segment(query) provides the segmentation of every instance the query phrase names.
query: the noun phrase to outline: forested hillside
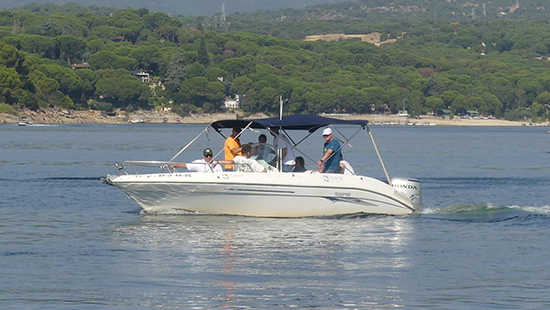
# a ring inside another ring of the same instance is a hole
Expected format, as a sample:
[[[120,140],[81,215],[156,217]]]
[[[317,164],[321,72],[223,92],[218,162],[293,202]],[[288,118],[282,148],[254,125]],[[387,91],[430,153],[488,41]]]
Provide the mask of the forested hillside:
[[[225,30],[234,32],[251,31],[255,33],[271,35],[286,39],[301,39],[306,35],[329,33],[344,33],[349,34],[364,33],[373,29],[389,33],[393,30],[400,31],[394,27],[410,27],[421,28],[420,23],[431,23],[441,21],[452,23],[474,24],[480,22],[521,20],[525,21],[546,20],[550,19],[550,3],[544,0],[521,1],[511,0],[494,0],[489,2],[480,0],[455,0],[451,1],[443,0],[397,0],[393,1],[379,0],[360,0],[351,2],[338,2],[331,4],[315,5],[300,10],[289,8],[276,11],[259,11],[232,15],[230,21],[226,26]],[[219,28],[219,14],[209,19],[211,23]]]
[[[413,19],[463,19],[496,18],[509,13],[511,8],[514,12],[514,18],[531,18],[548,14],[549,1],[541,0],[502,0],[403,0],[356,0],[348,1],[326,0],[226,0],[222,1],[212,0],[160,0],[156,1],[136,0],[119,0],[115,1],[101,0],[2,0],[0,4],[0,9],[45,10],[51,12],[55,11],[55,7],[64,7],[68,4],[76,4],[99,7],[104,6],[113,7],[117,9],[130,8],[145,8],[152,12],[165,12],[173,15],[188,16],[210,16],[221,13],[223,3],[226,14],[249,14],[256,17],[260,16],[264,19],[281,17],[297,19],[332,19],[347,16],[355,19],[368,17],[370,21]]]
[[[185,16],[210,16],[221,12],[221,4],[224,3],[226,14],[232,14],[238,12],[251,12],[259,10],[278,10],[284,8],[293,8],[302,9],[309,5],[325,3],[333,3],[337,0],[279,0],[275,1],[271,0],[225,0],[221,1],[217,0],[159,0],[155,1],[139,0],[118,0],[114,1],[106,0],[2,0],[0,3],[0,9],[9,9],[22,7],[35,9],[49,3],[61,6],[71,3],[92,6],[104,6],[115,7],[118,9],[129,8],[146,8],[152,12],[162,12]]]
[[[247,112],[277,112],[279,95],[287,100],[287,111],[291,113],[343,112],[350,113],[395,113],[405,105],[411,114],[442,113],[461,114],[474,109],[481,114],[514,119],[524,118],[547,119],[550,105],[550,24],[539,7],[535,13],[508,8],[507,13],[494,18],[436,18],[412,18],[413,13],[406,11],[402,20],[395,11],[392,18],[370,18],[372,10],[364,16],[354,9],[345,14],[339,8],[341,4],[320,6],[312,11],[341,12],[329,18],[316,16],[308,9],[291,16],[272,18],[273,12],[228,15],[224,21],[219,17],[176,17],[160,12],[151,12],[145,8],[116,10],[103,7],[84,7],[74,3],[67,6],[33,10],[0,10],[0,110],[15,113],[21,106],[35,109],[52,106],[80,109],[92,108],[101,110],[170,107],[181,113],[219,111],[225,98],[239,96],[244,99],[241,107]],[[364,34],[379,33],[381,43],[376,45],[358,40],[304,41],[305,36],[326,33]],[[145,83],[133,73],[141,70],[151,77]]]

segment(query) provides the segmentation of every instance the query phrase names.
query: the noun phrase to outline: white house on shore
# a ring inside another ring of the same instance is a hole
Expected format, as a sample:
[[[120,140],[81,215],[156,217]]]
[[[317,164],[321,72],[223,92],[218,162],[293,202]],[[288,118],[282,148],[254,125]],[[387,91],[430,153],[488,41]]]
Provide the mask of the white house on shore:
[[[235,95],[235,99],[229,98],[227,98],[224,102],[224,108],[229,110],[230,109],[239,109],[240,107],[240,102],[241,100],[239,95]]]
[[[141,82],[149,82],[150,80],[150,74],[144,71],[144,70],[141,70],[137,71],[131,71],[132,74],[138,78],[139,78],[143,81]]]

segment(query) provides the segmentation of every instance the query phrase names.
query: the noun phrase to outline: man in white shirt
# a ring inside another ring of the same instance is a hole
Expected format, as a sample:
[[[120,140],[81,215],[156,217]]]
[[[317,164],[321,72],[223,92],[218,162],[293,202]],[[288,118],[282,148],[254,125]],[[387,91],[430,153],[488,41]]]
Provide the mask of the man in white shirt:
[[[195,160],[191,163],[185,164],[187,163],[180,163],[171,165],[169,169],[179,168],[183,168],[187,169],[191,172],[224,172],[221,166],[212,161],[213,157],[213,153],[210,148],[206,148],[203,152],[203,159],[199,159]]]
[[[284,172],[290,172],[293,170],[295,163],[295,155],[293,151],[292,145],[289,139],[283,134],[279,134],[279,129],[275,127],[272,127],[268,129],[273,136],[274,140],[273,144],[276,149],[277,156],[280,156],[281,159],[282,157],[283,169]]]
[[[251,158],[252,154],[252,149],[250,145],[246,145],[242,147],[242,152],[243,156],[237,156],[231,160],[218,161],[217,163],[234,165],[234,170],[242,172],[267,172],[266,168],[255,160]]]

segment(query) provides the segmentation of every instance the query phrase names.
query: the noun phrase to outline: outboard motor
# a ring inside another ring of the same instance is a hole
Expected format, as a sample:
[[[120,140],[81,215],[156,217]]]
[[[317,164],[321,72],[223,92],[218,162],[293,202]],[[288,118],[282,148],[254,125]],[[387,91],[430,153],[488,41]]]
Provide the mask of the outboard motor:
[[[401,192],[407,196],[412,202],[414,206],[416,211],[420,211],[422,201],[421,184],[418,180],[405,178],[393,178],[392,181],[393,188]]]

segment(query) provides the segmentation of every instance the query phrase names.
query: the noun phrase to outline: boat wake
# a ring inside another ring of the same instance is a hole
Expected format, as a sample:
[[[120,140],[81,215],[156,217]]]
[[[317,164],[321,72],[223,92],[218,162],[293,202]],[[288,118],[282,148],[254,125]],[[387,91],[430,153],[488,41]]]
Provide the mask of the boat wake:
[[[85,181],[96,181],[100,180],[100,177],[51,177],[47,178],[42,178],[38,180],[40,180],[49,181],[47,180],[52,180],[56,181],[58,180],[65,181],[63,180],[72,181],[80,181],[78,180]]]
[[[444,177],[440,178],[426,177],[418,177],[424,185],[423,187],[433,190],[446,190],[450,188],[463,190],[468,189],[488,189],[506,186],[523,187],[532,187],[533,185],[544,186],[550,184],[550,178],[546,177],[527,177],[529,178],[521,177],[514,178],[508,177]]]
[[[0,178],[0,182],[40,182],[61,181],[95,181],[95,182],[99,181],[102,177],[95,176],[93,177],[57,177],[35,178],[24,179],[6,178]]]
[[[450,205],[445,207],[439,208],[426,208],[422,209],[421,214],[448,214],[471,213],[485,213],[490,212],[495,213],[511,211],[523,212],[541,214],[546,214],[550,215],[550,205],[541,207],[512,205],[510,206],[501,206],[489,203],[481,204],[483,203],[467,203],[465,204]]]
[[[486,204],[472,203],[470,204],[451,205],[438,209],[426,209],[421,212],[421,217],[426,218],[447,221],[471,223],[504,223],[511,226],[542,226],[547,227],[550,223],[550,206],[535,207],[531,206],[519,206],[515,205],[505,206],[500,206],[492,204]]]
[[[171,210],[161,209],[150,211],[140,210],[138,213],[142,216],[181,216],[213,216],[236,217],[250,217],[248,216],[227,214],[223,215],[214,215],[197,212],[181,210]],[[311,216],[303,217],[301,218],[322,219],[343,219],[378,218],[382,218],[391,216],[395,215],[376,214],[360,212],[359,213],[343,214],[336,215],[318,216]],[[255,216],[251,216],[251,218],[256,218]]]
[[[143,210],[140,210],[139,214],[143,216],[172,216],[191,215],[205,215],[202,213],[189,211],[181,210],[174,210],[170,209],[168,210],[164,209],[160,209],[158,210],[151,210],[147,211]]]
[[[58,124],[29,124],[23,125],[19,124],[15,124],[16,126],[29,127],[56,127],[60,125]]]

